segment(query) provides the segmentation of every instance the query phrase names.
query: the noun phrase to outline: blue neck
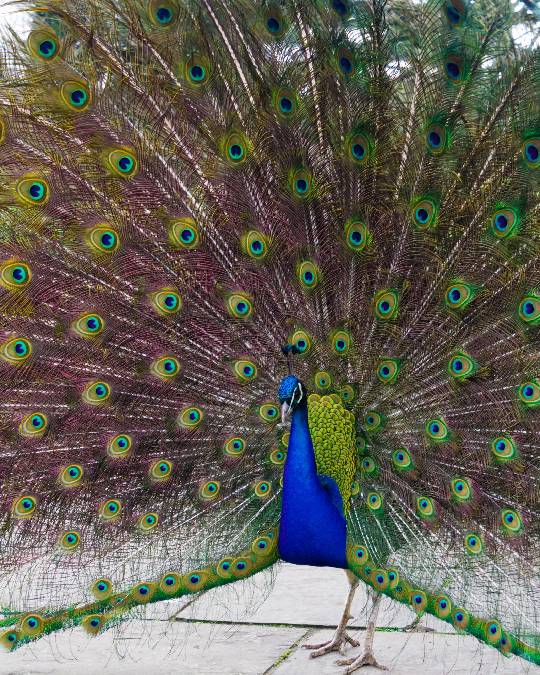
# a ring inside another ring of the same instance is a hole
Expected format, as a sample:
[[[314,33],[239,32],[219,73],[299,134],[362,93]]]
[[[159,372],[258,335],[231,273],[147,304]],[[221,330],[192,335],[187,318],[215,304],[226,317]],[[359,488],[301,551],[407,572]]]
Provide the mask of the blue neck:
[[[341,506],[339,491],[332,479],[326,478],[323,486],[317,472],[313,446],[309,431],[307,406],[305,401],[293,410],[287,458],[284,470],[282,509],[280,524],[279,547],[281,558],[292,563],[347,568],[345,551],[346,545],[346,525]]]

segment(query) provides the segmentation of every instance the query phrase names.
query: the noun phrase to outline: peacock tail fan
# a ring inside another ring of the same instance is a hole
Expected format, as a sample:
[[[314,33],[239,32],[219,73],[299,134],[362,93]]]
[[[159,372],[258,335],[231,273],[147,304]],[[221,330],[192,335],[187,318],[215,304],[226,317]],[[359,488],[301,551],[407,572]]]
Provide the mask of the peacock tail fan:
[[[289,435],[279,423],[277,385],[288,370],[280,346],[295,345],[292,369],[310,391],[310,426],[320,472],[335,478],[347,517],[350,566],[368,583],[501,649],[540,663],[538,567],[539,551],[540,269],[538,265],[540,126],[538,50],[511,41],[511,15],[506,5],[445,0],[418,4],[317,0],[290,3],[211,0],[45,0],[26,5],[33,29],[24,41],[12,35],[0,61],[0,203],[2,242],[0,261],[0,486],[0,567],[2,571],[3,643],[10,649],[54,630],[80,624],[93,634],[123,619],[135,608],[241,579],[277,561],[281,482]]]

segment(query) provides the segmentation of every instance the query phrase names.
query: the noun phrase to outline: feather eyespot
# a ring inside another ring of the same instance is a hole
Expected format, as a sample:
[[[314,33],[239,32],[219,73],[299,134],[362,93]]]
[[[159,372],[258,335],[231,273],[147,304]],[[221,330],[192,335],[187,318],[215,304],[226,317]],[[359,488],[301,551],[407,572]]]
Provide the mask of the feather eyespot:
[[[61,535],[59,540],[59,544],[60,548],[67,552],[71,552],[75,550],[80,546],[81,542],[81,538],[79,533],[75,531],[68,531]]]
[[[11,511],[13,516],[18,519],[26,519],[30,518],[34,515],[37,508],[37,501],[35,497],[28,495],[24,495],[15,500],[12,505]]]
[[[20,201],[25,205],[43,206],[48,202],[50,194],[49,186],[46,180],[42,178],[33,178],[32,177],[20,179],[16,184],[16,193]]]
[[[24,288],[28,286],[32,279],[32,273],[28,264],[21,261],[8,261],[0,265],[0,285],[11,291]]]
[[[88,85],[79,81],[72,81],[70,80],[63,83],[60,88],[60,97],[63,104],[70,110],[77,112],[81,112],[87,109],[91,102],[91,94]]]
[[[192,250],[198,247],[200,240],[199,227],[193,218],[189,217],[185,217],[173,221],[169,228],[169,239],[176,248],[187,250]]]
[[[57,36],[50,30],[40,28],[30,32],[27,41],[27,46],[31,55],[44,62],[49,62],[58,57],[60,50],[60,42]]]
[[[194,429],[198,427],[202,422],[204,418],[204,414],[201,408],[195,406],[191,406],[193,407],[188,407],[182,410],[178,416],[177,421],[178,425],[187,429]]]
[[[150,294],[150,300],[155,311],[162,316],[170,316],[180,311],[182,307],[182,300],[180,295],[175,289],[162,289]]]
[[[24,364],[29,359],[32,354],[32,345],[28,339],[21,337],[13,337],[0,344],[0,358],[11,365],[18,366]]]
[[[49,426],[48,418],[43,412],[34,412],[25,416],[21,421],[18,428],[19,434],[27,438],[39,438],[45,434]]]

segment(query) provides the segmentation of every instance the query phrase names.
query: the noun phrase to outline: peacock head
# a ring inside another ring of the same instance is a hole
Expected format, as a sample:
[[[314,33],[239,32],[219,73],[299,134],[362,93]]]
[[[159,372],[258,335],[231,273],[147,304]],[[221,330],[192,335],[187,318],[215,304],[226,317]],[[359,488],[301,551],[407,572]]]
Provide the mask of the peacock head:
[[[287,375],[281,382],[278,391],[278,395],[281,406],[281,420],[283,425],[288,414],[289,414],[299,405],[305,403],[306,393],[305,385],[294,375]]]

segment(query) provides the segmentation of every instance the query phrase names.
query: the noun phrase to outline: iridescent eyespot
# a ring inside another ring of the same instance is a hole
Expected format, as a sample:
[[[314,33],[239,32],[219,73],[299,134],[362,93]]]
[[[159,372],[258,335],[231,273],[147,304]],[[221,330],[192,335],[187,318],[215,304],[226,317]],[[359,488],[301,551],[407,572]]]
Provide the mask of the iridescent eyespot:
[[[204,85],[209,81],[211,74],[211,65],[208,59],[201,55],[194,54],[185,62],[184,69],[184,76],[189,84],[195,87],[200,87]]]
[[[436,442],[442,442],[448,440],[450,437],[450,432],[446,423],[442,418],[433,418],[435,419],[428,420],[425,425],[425,432],[429,440]]]
[[[427,149],[430,154],[434,156],[442,155],[448,147],[449,139],[449,135],[447,129],[443,124],[433,123],[428,126],[425,132],[425,140]]]
[[[26,338],[18,337],[8,339],[0,345],[0,358],[11,365],[22,365],[28,360],[32,353],[32,345]]]
[[[43,413],[39,412],[34,412],[25,416],[21,421],[18,428],[19,434],[28,438],[38,438],[44,435],[48,428],[49,424],[47,416]]]
[[[356,253],[364,251],[372,243],[372,236],[366,225],[361,221],[353,219],[346,221],[344,228],[345,234],[345,240],[348,248]]]
[[[409,470],[413,468],[413,462],[411,456],[409,452],[406,448],[398,448],[393,452],[392,456],[392,460],[394,467],[398,470]]]
[[[81,538],[79,533],[75,531],[68,531],[61,536],[59,540],[59,545],[64,551],[69,552],[73,551],[78,548],[81,542]]]
[[[382,592],[388,589],[389,585],[389,581],[387,572],[382,569],[373,569],[371,573],[371,581],[372,585],[377,591]]]
[[[335,58],[338,70],[339,73],[346,78],[352,77],[355,74],[356,68],[355,58],[350,50],[342,47],[337,50],[335,54]]]
[[[232,573],[235,578],[243,578],[249,575],[251,571],[253,566],[251,560],[246,557],[242,557],[233,559],[232,566]]]
[[[463,503],[472,499],[473,495],[472,488],[470,482],[467,478],[456,478],[451,480],[450,486],[451,496],[455,501]]]
[[[155,292],[150,295],[150,299],[153,307],[157,313],[163,316],[168,316],[177,313],[182,307],[182,302],[181,297],[177,291],[173,289],[162,289]]]
[[[248,294],[239,292],[228,295],[226,299],[226,307],[229,314],[233,318],[245,320],[251,316],[253,311],[253,305],[252,300]]]
[[[271,463],[277,466],[281,466],[284,464],[286,457],[286,452],[282,450],[278,449],[273,449],[270,454],[270,459]]]
[[[540,382],[536,378],[531,380],[527,381],[520,385],[518,391],[519,401],[528,407],[532,408],[540,406]]]
[[[16,647],[20,637],[19,631],[13,629],[9,629],[0,634],[0,645],[8,651],[12,651]]]
[[[383,428],[384,424],[384,417],[377,412],[372,410],[368,410],[365,414],[363,419],[364,427],[367,432],[374,432],[378,431]]]
[[[426,496],[419,496],[416,500],[416,509],[417,513],[421,518],[425,519],[429,519],[433,518],[436,514],[435,507],[434,503],[432,499]]]
[[[456,608],[452,613],[452,620],[454,627],[460,630],[466,630],[470,622],[470,616],[467,610],[460,608]]]
[[[373,151],[373,140],[365,133],[359,133],[361,134],[356,134],[350,137],[347,142],[347,151],[349,159],[355,164],[360,166],[366,164],[369,160]]]
[[[121,434],[115,436],[108,441],[107,446],[107,454],[113,458],[122,458],[128,456],[131,451],[133,443],[132,437],[127,434]]]
[[[228,163],[233,166],[237,166],[244,163],[250,153],[251,149],[250,143],[245,135],[238,133],[232,133],[223,141],[224,157]]]
[[[27,39],[27,43],[28,49],[31,55],[40,60],[45,62],[49,62],[53,60],[59,55],[60,49],[60,42],[57,36],[50,30],[41,28],[36,30],[31,31]]]
[[[400,578],[399,574],[397,570],[393,568],[388,568],[387,571],[390,589],[393,590],[395,589],[399,582]]]
[[[182,580],[182,576],[176,573],[172,572],[168,572],[162,576],[159,583],[159,587],[161,591],[168,595],[172,595],[176,593],[181,588]]]
[[[77,112],[82,112],[88,107],[91,102],[91,95],[90,90],[87,84],[79,81],[65,81],[60,88],[60,97],[63,104],[70,110]]]
[[[251,549],[256,556],[266,556],[275,549],[276,543],[275,537],[263,535],[261,535],[254,540],[251,546]]]
[[[399,302],[399,296],[396,291],[389,289],[384,289],[376,292],[374,299],[374,310],[376,318],[380,320],[392,320],[397,318]]]
[[[380,361],[377,367],[377,377],[379,381],[385,384],[390,384],[396,382],[401,366],[400,359],[387,358]]]
[[[449,598],[445,595],[440,595],[435,598],[433,603],[436,617],[440,619],[447,619],[451,615],[452,611],[452,604]]]
[[[87,241],[89,246],[95,253],[102,254],[112,254],[116,252],[120,246],[120,238],[116,230],[106,224],[100,224],[89,229],[87,235]]]
[[[245,440],[240,437],[236,436],[226,440],[223,446],[223,450],[224,454],[230,457],[239,457],[243,455],[246,449],[247,445]]]
[[[332,384],[332,379],[330,374],[326,371],[318,371],[314,376],[314,384],[316,388],[322,391],[326,391],[331,388]]]
[[[29,284],[32,278],[32,273],[30,268],[27,263],[20,261],[15,262],[12,260],[0,264],[0,285],[11,291],[24,288]]]
[[[29,614],[24,617],[20,622],[20,626],[22,633],[26,636],[35,636],[39,634],[43,629],[44,625],[44,618],[37,614]]]
[[[307,198],[312,193],[313,187],[313,178],[311,172],[305,169],[298,169],[291,172],[289,176],[289,183],[294,196],[302,200]]]
[[[530,326],[537,326],[540,322],[540,296],[530,293],[523,298],[519,304],[518,309],[518,314],[521,321]]]
[[[354,562],[364,564],[369,561],[369,554],[367,548],[364,546],[356,546],[352,548],[351,552]]]
[[[520,514],[515,510],[507,508],[509,509],[502,509],[500,513],[500,520],[503,530],[506,534],[515,535],[520,534],[523,529],[523,522]]]
[[[82,398],[84,402],[90,405],[103,405],[108,401],[112,393],[111,388],[108,384],[102,381],[95,381],[87,384],[82,393]]]
[[[81,624],[85,631],[92,635],[96,635],[101,629],[105,624],[105,618],[101,615],[95,614],[91,614],[83,617]]]
[[[426,595],[423,591],[417,590],[413,590],[410,594],[410,603],[412,607],[415,612],[422,612],[426,609],[428,600]]]
[[[444,71],[447,78],[452,84],[461,84],[465,78],[465,69],[463,60],[458,54],[449,54],[444,61]]]
[[[502,634],[498,648],[504,655],[509,655],[513,652],[514,646],[512,638],[510,634],[503,630]]]
[[[170,242],[176,247],[180,249],[191,250],[197,248],[200,242],[200,238],[199,227],[193,218],[189,217],[184,217],[171,222],[168,233]]]
[[[305,331],[300,329],[294,331],[291,336],[289,340],[291,344],[295,346],[298,351],[299,355],[304,355],[308,354],[311,350],[312,346],[312,337]]]
[[[122,511],[122,505],[120,501],[116,499],[109,499],[102,503],[99,509],[99,515],[103,520],[107,521],[111,521],[119,517]]]
[[[151,21],[155,26],[167,28],[171,27],[176,21],[178,17],[178,11],[175,5],[167,0],[151,0],[148,5],[148,15]]]
[[[445,0],[444,8],[444,12],[448,22],[453,27],[461,27],[466,19],[467,13],[467,6],[464,0]]]
[[[153,361],[150,367],[151,374],[164,381],[170,380],[178,375],[181,368],[180,363],[176,357],[172,356],[163,356]]]
[[[179,413],[177,420],[178,425],[185,428],[194,429],[200,425],[204,418],[204,414],[202,410],[196,406],[192,406],[184,409]]]
[[[448,363],[448,372],[452,378],[459,381],[463,381],[474,376],[478,370],[478,364],[471,356],[464,351],[458,351],[452,355]]]
[[[23,178],[16,182],[16,193],[23,205],[28,205],[43,206],[48,202],[50,194],[49,185],[43,178]]]
[[[96,337],[103,332],[105,325],[104,320],[98,314],[92,313],[85,313],[76,320],[72,322],[72,328],[75,333],[81,337],[90,338]]]
[[[216,567],[216,572],[221,578],[228,579],[232,577],[233,558],[230,557],[226,557],[219,562]]]
[[[518,456],[517,445],[515,440],[509,435],[503,435],[495,438],[491,441],[490,448],[494,459],[499,462],[502,463],[514,460]]]
[[[501,624],[496,620],[490,620],[485,623],[485,637],[487,642],[492,645],[496,645],[500,642],[503,633]]]
[[[156,584],[152,583],[143,582],[136,585],[130,592],[130,597],[134,599],[137,603],[141,604],[145,604],[149,602],[152,598],[154,594],[156,589]]]
[[[79,485],[83,477],[83,468],[77,464],[73,464],[68,466],[61,469],[59,475],[58,479],[61,484],[65,487],[74,487]]]
[[[469,554],[474,555],[479,555],[483,550],[483,542],[482,538],[479,534],[474,532],[470,532],[465,535],[464,541],[466,550]]]
[[[93,596],[99,601],[108,599],[111,595],[113,591],[113,586],[111,580],[107,578],[98,578],[92,585],[90,590]]]
[[[271,495],[272,487],[270,483],[266,481],[258,481],[253,487],[253,492],[256,497],[260,499],[265,499]]]
[[[335,354],[342,356],[346,356],[349,352],[352,342],[352,338],[351,334],[347,331],[343,330],[337,330],[332,333],[331,338],[331,346]]]
[[[37,501],[35,497],[29,495],[25,495],[18,498],[13,502],[11,510],[13,517],[20,519],[24,519],[31,518],[35,513],[37,506]]]
[[[275,404],[271,403],[265,403],[260,405],[258,409],[258,413],[262,420],[268,423],[277,422],[279,418],[279,412],[278,408]]]
[[[150,464],[149,471],[149,476],[151,480],[161,482],[165,481],[169,479],[172,473],[173,465],[172,461],[165,459],[159,459],[154,461]]]
[[[348,404],[354,401],[356,393],[352,385],[347,384],[342,387],[338,392],[344,404]]]
[[[286,448],[288,448],[288,446],[290,439],[290,433],[291,432],[287,431],[283,433],[280,440],[281,440],[281,444]]]
[[[444,297],[446,306],[447,308],[455,310],[463,310],[472,302],[476,294],[476,292],[473,286],[461,280],[456,280],[446,288]]]
[[[256,230],[251,230],[241,236],[241,245],[243,253],[254,260],[262,260],[268,255],[269,249],[268,239],[264,234]]]
[[[307,290],[312,290],[317,286],[320,280],[320,271],[317,265],[313,261],[305,260],[297,264],[297,277],[302,287]]]
[[[382,497],[378,492],[369,492],[366,499],[366,504],[372,512],[377,512],[381,510],[383,502]]]
[[[183,584],[186,590],[190,593],[195,593],[199,591],[204,587],[207,577],[206,572],[201,570],[197,570],[189,573],[184,576],[183,580]]]
[[[286,119],[293,117],[298,108],[298,96],[293,90],[286,88],[280,88],[273,94],[272,101],[279,118]]]
[[[369,457],[363,457],[361,464],[361,469],[363,474],[370,476],[377,474],[378,470],[378,467],[373,458]]]
[[[438,206],[433,198],[425,197],[420,197],[413,202],[411,209],[411,218],[414,228],[422,231],[434,229],[437,223],[438,213]]]
[[[139,167],[138,161],[135,153],[133,150],[123,149],[114,149],[107,154],[107,164],[109,169],[116,175],[125,178],[132,178],[138,173]]]
[[[233,363],[233,371],[237,380],[241,383],[246,383],[251,382],[257,378],[258,372],[256,364],[252,361],[247,359],[241,359]]]
[[[137,528],[143,532],[149,532],[158,526],[159,522],[159,517],[157,513],[153,512],[149,512],[144,514],[140,516],[137,522]]]
[[[518,232],[521,218],[519,210],[515,208],[509,207],[507,208],[499,208],[492,214],[490,223],[491,225],[491,233],[499,239],[505,239],[515,236]]]
[[[199,497],[203,500],[208,502],[216,500],[218,498],[220,491],[220,483],[217,481],[207,481],[200,487],[199,492]]]
[[[267,36],[271,36],[273,38],[281,38],[287,27],[287,23],[283,14],[277,7],[274,7],[269,9],[264,16],[264,26]]]
[[[521,155],[528,168],[533,169],[538,169],[540,166],[540,138],[535,136],[531,136],[524,141],[521,148]]]

